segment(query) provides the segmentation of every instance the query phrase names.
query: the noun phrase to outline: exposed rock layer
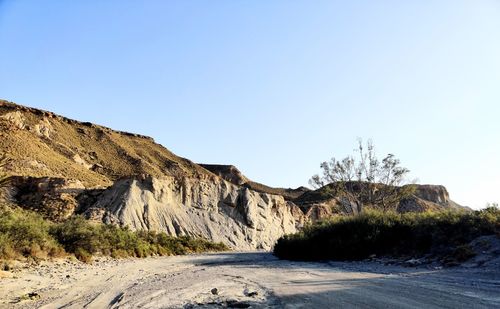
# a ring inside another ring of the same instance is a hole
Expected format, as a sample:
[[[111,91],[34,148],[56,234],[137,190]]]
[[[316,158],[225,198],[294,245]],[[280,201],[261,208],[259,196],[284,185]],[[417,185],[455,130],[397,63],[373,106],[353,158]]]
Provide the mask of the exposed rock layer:
[[[65,219],[74,214],[79,205],[78,197],[87,191],[81,182],[77,180],[70,180],[62,178],[52,178],[44,177],[40,178],[16,176],[10,178],[11,196],[16,200],[18,204],[24,207],[41,213],[42,215],[55,221],[60,221]]]
[[[230,183],[223,180],[211,181],[203,181],[185,178],[180,180],[173,177],[166,177],[160,179],[146,176],[117,181],[114,185],[104,192],[99,201],[86,211],[87,216],[109,223],[116,223],[140,230],[149,230],[164,231],[171,235],[185,235],[198,236],[217,241],[223,242],[237,249],[271,249],[277,239],[286,233],[292,233],[296,231],[296,220],[293,214],[294,205],[288,203],[280,196],[256,192]]]

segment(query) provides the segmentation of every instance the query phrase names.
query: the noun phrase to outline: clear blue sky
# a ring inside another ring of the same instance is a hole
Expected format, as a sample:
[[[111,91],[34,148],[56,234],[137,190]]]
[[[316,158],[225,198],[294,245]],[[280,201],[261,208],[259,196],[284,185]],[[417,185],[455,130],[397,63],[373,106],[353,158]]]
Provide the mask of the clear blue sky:
[[[54,1],[0,0],[0,97],[22,104],[50,110],[76,119],[98,123],[117,129],[146,134],[176,153],[197,162],[234,164],[252,179],[274,186],[294,187],[306,184],[311,175],[319,172],[319,163],[333,156],[342,157],[351,153],[358,137],[373,139],[379,154],[395,153],[419,182],[446,185],[457,202],[477,208],[500,198],[500,1],[443,1],[134,1]]]

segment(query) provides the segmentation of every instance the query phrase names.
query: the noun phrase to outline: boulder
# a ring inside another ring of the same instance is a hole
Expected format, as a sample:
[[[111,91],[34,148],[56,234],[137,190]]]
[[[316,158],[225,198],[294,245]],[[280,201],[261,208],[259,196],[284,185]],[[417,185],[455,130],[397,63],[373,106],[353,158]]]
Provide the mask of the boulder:
[[[21,112],[16,110],[16,111],[6,113],[0,116],[0,119],[6,120],[10,125],[13,128],[20,129],[24,129],[26,126],[26,120],[22,113]]]

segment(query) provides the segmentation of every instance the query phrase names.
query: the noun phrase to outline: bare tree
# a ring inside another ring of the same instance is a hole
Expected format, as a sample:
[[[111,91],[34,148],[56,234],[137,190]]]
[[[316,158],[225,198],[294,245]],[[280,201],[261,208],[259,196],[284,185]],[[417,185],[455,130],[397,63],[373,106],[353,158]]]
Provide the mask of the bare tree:
[[[342,191],[346,191],[352,194],[362,203],[379,207],[385,211],[396,208],[401,200],[409,196],[414,193],[414,186],[403,186],[406,182],[406,176],[409,172],[408,169],[400,166],[400,161],[393,154],[389,154],[381,160],[378,159],[375,152],[375,147],[370,139],[364,146],[362,139],[358,139],[358,146],[356,150],[357,156],[349,156],[341,160],[333,158],[330,161],[321,163],[322,175],[314,175],[309,182],[313,187],[318,188],[324,187],[328,185],[329,190],[333,190],[332,194],[337,194]]]
[[[500,209],[499,203],[497,202],[493,202],[489,203],[489,201],[486,205],[486,208],[496,209]]]

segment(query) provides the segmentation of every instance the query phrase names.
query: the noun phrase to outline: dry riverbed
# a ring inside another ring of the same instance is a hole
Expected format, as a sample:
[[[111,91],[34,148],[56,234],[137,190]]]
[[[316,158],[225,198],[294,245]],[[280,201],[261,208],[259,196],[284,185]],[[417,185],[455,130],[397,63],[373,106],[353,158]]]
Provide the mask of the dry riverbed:
[[[65,260],[36,266],[12,273],[4,273],[0,281],[0,308],[224,308],[375,308],[500,308],[500,269],[456,267],[449,269],[408,268],[396,266],[387,266],[373,262],[341,263],[337,262],[323,263],[313,263],[282,261],[277,259],[269,253],[253,252],[249,253],[228,253],[156,258],[117,260],[101,259],[90,265]]]

